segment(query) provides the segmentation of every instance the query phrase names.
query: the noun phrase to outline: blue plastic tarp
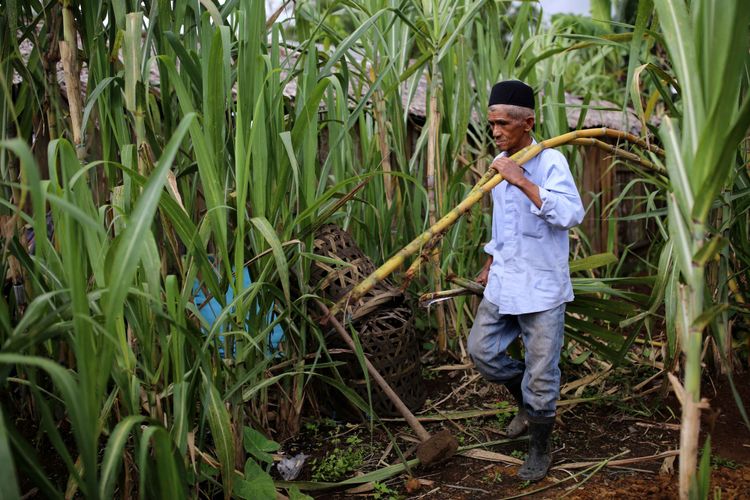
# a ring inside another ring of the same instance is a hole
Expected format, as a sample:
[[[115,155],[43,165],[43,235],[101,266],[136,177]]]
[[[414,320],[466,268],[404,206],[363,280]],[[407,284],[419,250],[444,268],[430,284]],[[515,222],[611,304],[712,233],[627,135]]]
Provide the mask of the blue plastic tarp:
[[[193,286],[194,303],[210,327],[212,327],[221,313],[223,309],[219,301],[215,297],[211,297],[208,301],[200,281],[196,279]],[[269,355],[278,349],[279,344],[285,335],[280,324],[276,324],[269,335],[268,341],[269,345]],[[226,292],[225,299],[225,304],[229,304],[235,299],[235,292],[232,286],[229,286]],[[248,288],[252,283],[248,269],[246,266],[243,270],[243,287]],[[276,317],[272,310],[269,310],[267,315],[269,323],[273,321]],[[220,334],[219,339],[221,344],[224,344],[224,338]],[[219,347],[220,354],[224,356],[223,348]],[[220,327],[220,331],[223,331],[223,327]],[[235,351],[232,356],[236,355]]]

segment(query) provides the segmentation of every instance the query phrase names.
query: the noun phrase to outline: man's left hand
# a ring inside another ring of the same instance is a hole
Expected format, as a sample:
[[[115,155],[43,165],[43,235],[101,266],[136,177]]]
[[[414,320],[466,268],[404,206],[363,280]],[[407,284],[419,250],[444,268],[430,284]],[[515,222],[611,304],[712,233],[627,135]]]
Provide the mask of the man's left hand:
[[[502,157],[494,160],[491,166],[494,169],[509,183],[513,185],[518,185],[526,180],[523,170],[519,164],[507,157]]]

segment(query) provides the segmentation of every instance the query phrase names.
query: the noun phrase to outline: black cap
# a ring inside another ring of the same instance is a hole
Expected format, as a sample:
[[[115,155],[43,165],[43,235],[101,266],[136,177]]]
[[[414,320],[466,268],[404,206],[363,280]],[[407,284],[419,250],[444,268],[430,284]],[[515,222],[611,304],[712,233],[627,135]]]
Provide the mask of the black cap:
[[[488,107],[498,104],[505,104],[519,106],[534,109],[535,105],[533,89],[523,82],[516,80],[507,80],[495,84],[491,91]]]

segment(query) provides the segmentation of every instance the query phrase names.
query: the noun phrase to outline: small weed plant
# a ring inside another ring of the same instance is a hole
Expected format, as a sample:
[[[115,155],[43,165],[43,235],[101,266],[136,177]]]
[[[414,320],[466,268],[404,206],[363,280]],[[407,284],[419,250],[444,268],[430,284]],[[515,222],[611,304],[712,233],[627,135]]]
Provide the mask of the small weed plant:
[[[493,471],[492,471],[484,477],[484,481],[487,483],[494,484],[500,483],[503,481],[503,477],[500,471],[495,470]]]
[[[506,401],[499,401],[496,405],[497,409],[504,411],[496,415],[497,422],[497,426],[502,429],[506,428],[510,420],[512,415],[511,409],[511,404]]]
[[[312,479],[316,481],[323,481],[330,482],[340,480],[350,473],[362,467],[366,455],[369,451],[370,447],[364,444],[362,440],[359,436],[353,435],[346,438],[343,444],[340,438],[333,438],[330,442],[333,447],[322,460],[314,462]]]
[[[738,463],[730,459],[725,458],[717,455],[711,455],[711,465],[714,470],[721,468],[727,468],[735,470],[739,467]]]
[[[422,367],[421,374],[423,380],[433,380],[437,379],[438,375],[437,371]]]
[[[372,496],[375,500],[400,500],[404,498],[404,497],[384,483],[378,482],[373,483],[374,492]]]

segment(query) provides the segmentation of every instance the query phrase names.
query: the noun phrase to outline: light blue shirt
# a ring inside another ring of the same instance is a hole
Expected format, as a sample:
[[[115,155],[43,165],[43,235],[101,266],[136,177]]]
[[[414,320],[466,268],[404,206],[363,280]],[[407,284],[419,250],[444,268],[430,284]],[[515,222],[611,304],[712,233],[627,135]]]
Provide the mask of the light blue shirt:
[[[493,188],[492,239],[483,249],[493,257],[484,297],[497,307],[500,314],[523,314],[548,310],[574,299],[569,270],[569,239],[568,230],[582,222],[584,209],[565,157],[556,150],[546,149],[523,166],[526,176],[538,186],[542,205],[540,209],[518,188],[504,181]]]

